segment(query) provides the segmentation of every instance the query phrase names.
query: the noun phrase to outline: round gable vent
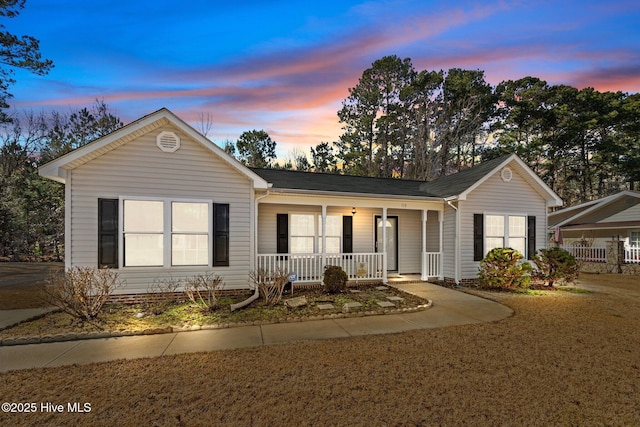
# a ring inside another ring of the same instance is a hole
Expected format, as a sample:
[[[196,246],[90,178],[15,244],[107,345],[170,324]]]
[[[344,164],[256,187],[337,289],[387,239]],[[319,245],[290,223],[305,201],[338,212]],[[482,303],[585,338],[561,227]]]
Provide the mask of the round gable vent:
[[[175,133],[166,131],[162,131],[157,135],[156,142],[157,146],[164,152],[172,153],[180,148],[180,138]]]
[[[508,167],[504,167],[501,171],[501,177],[504,182],[508,182],[512,179],[513,175],[512,169]]]

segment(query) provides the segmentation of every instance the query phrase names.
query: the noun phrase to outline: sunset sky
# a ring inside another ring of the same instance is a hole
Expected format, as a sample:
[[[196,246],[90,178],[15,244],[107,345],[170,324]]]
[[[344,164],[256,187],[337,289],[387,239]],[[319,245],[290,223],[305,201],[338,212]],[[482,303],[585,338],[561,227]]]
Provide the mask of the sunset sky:
[[[17,71],[12,107],[36,110],[55,108],[65,111],[90,106],[97,99],[103,99],[125,123],[165,106],[189,123],[196,124],[201,114],[209,114],[214,122],[209,136],[215,143],[236,139],[244,130],[265,129],[278,144],[278,157],[285,157],[295,147],[306,149],[324,141],[335,141],[341,132],[336,113],[365,68],[386,54],[410,58],[416,70],[446,70],[453,67],[485,70],[487,82],[494,84],[531,75],[555,84],[568,84],[581,88],[590,86],[602,91],[640,92],[640,4],[638,0],[445,1],[411,0],[363,1],[335,0],[312,1],[288,0],[226,2],[198,0],[181,1],[29,0],[18,18],[0,20],[13,34],[34,36],[40,40],[43,56],[54,61],[55,68],[44,77]]]

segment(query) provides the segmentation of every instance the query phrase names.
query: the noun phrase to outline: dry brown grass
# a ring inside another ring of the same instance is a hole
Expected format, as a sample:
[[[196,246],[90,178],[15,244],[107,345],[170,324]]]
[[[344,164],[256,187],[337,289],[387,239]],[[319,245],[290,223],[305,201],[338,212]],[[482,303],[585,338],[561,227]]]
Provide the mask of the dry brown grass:
[[[596,275],[593,284],[611,282],[603,291],[590,294],[555,293],[543,296],[513,295],[502,301],[516,312],[513,316],[500,322],[376,336],[286,344],[256,348],[67,367],[19,371],[0,374],[0,400],[19,402],[90,402],[93,410],[88,414],[0,414],[0,425],[299,425],[407,425],[616,425],[640,425],[640,297],[626,297],[619,289],[634,291],[633,282]]]

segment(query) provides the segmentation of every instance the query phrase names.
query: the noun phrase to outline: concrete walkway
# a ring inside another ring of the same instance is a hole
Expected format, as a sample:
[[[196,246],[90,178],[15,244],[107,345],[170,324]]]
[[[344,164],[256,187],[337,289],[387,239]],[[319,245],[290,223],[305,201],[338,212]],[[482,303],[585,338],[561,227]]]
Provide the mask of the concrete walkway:
[[[11,310],[0,310],[0,330],[1,330],[19,323],[38,317],[56,309],[55,307],[48,307],[44,308],[21,309]]]
[[[496,321],[511,316],[512,310],[498,303],[461,292],[426,283],[394,284],[395,287],[431,300],[434,304],[430,309],[413,313],[321,320],[253,326],[246,326],[222,329],[139,336],[134,336],[0,347],[0,372],[19,369],[93,363],[121,359],[129,359],[257,346],[298,341],[353,337],[363,335],[396,333],[406,331]]]

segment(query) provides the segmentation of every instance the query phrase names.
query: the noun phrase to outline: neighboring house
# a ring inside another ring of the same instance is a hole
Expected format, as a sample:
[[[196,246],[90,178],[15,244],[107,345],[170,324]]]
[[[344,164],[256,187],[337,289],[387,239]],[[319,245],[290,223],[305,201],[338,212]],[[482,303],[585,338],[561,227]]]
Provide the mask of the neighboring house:
[[[549,214],[549,220],[550,234],[562,238],[564,245],[585,244],[595,247],[604,248],[607,241],[616,240],[623,240],[626,246],[640,247],[640,192],[626,190],[607,197],[559,210]]]
[[[427,182],[247,168],[166,109],[161,109],[41,167],[40,174],[65,184],[65,267],[86,266],[115,268],[127,284],[121,293],[144,293],[153,281],[170,275],[175,279],[212,271],[223,277],[227,288],[247,288],[249,271],[260,268],[271,269],[280,268],[295,275],[299,283],[320,282],[324,265],[342,265],[351,280],[386,281],[389,274],[420,274],[423,279],[436,278],[459,283],[476,279],[480,259],[493,247],[512,246],[531,258],[537,249],[546,247],[547,208],[561,206],[560,198],[515,155],[503,156],[450,176]]]

